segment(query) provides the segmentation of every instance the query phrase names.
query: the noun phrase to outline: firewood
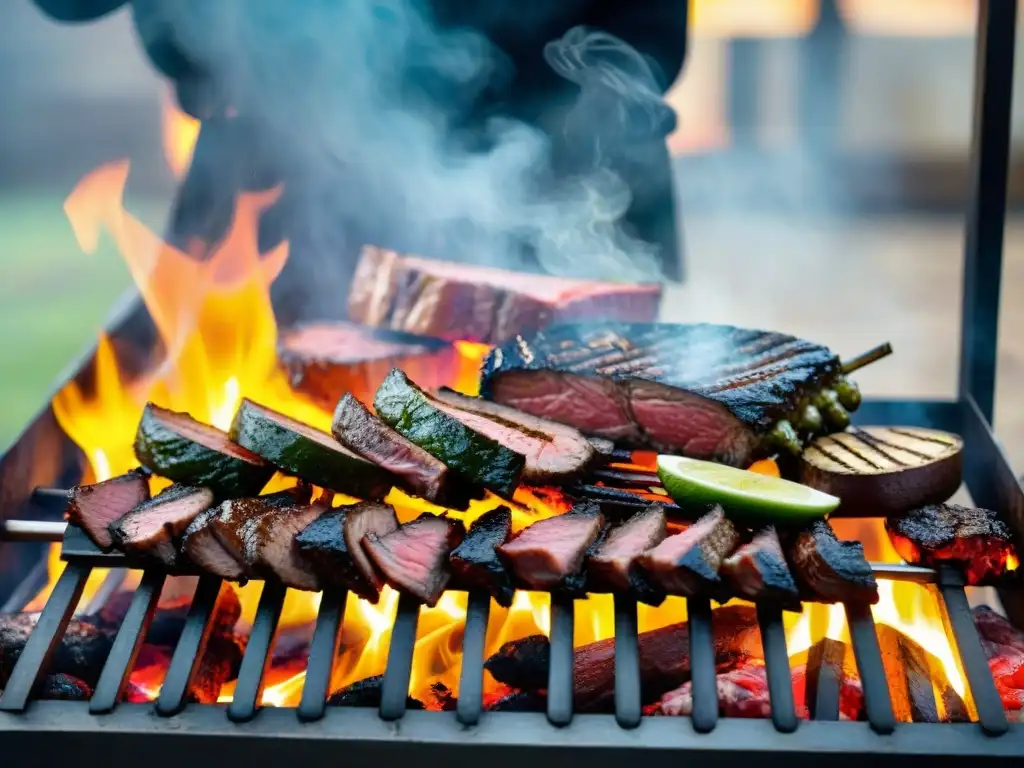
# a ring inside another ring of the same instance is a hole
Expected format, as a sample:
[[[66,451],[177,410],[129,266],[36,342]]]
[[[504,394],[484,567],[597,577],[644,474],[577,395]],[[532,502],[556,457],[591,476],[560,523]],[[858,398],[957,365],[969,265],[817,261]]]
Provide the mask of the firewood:
[[[964,702],[951,686],[940,661],[917,643],[895,628],[881,624],[876,629],[895,715],[899,722],[937,722],[946,721],[961,722],[969,719]],[[941,717],[934,695],[933,682],[942,695],[945,718]]]

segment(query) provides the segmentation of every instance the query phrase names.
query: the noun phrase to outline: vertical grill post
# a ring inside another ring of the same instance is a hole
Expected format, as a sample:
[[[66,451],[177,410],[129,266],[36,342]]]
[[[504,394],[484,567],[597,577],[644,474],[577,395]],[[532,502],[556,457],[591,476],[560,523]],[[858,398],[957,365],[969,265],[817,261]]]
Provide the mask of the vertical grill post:
[[[299,719],[305,722],[311,722],[322,718],[325,712],[335,657],[338,650],[348,591],[327,587],[322,593],[315,627],[309,653],[301,700],[297,712]]]

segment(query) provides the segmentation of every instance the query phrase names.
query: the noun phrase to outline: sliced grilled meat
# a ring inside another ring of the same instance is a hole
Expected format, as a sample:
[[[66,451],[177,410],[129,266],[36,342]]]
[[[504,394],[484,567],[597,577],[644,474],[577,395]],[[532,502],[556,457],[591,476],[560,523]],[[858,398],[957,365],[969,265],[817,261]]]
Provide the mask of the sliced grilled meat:
[[[377,603],[385,579],[361,546],[362,539],[369,534],[384,537],[397,529],[399,525],[394,508],[384,503],[364,502],[330,509],[310,523],[295,539],[303,556],[310,562],[322,583],[329,583],[344,588],[373,603]]]
[[[351,451],[391,472],[400,486],[411,493],[443,506],[454,508],[466,507],[469,497],[466,484],[460,482],[444,463],[373,415],[364,405],[351,394],[345,394],[338,404],[333,416],[332,431],[335,438]]]
[[[140,470],[133,470],[127,473],[95,484],[76,486],[70,490],[67,514],[71,523],[81,528],[97,546],[105,550],[111,548],[113,542],[109,530],[109,525],[151,497],[146,474]]]
[[[717,591],[721,585],[719,570],[724,560],[735,548],[739,542],[739,534],[734,524],[726,517],[721,507],[716,505],[712,510],[682,532],[668,537],[655,547],[642,554],[636,561],[652,581],[669,594],[691,596],[703,590]]]
[[[563,587],[565,582],[582,573],[585,558],[590,548],[599,538],[605,521],[598,505],[591,503],[584,503],[573,508],[570,512],[541,520],[529,526],[497,549],[501,556],[511,567],[517,579],[534,589],[547,590]]]
[[[840,541],[826,520],[818,520],[805,529],[790,536],[784,546],[784,552],[794,578],[802,594],[815,601],[827,603],[844,602],[876,604],[879,598],[877,586],[871,567],[865,558],[862,544],[858,542]]]
[[[229,500],[222,503],[217,509],[217,515],[208,520],[206,524],[222,547],[238,564],[242,572],[241,577],[255,577],[260,575],[246,565],[245,548],[245,539],[251,535],[250,530],[258,527],[262,519],[280,509],[292,509],[309,503],[311,490],[308,485],[300,485],[293,489],[257,497]]]
[[[907,562],[935,566],[947,563],[955,565],[964,572],[968,584],[975,585],[1000,576],[1006,571],[1008,563],[1016,558],[1010,530],[995,511],[952,504],[933,504],[914,510],[904,515],[886,518],[886,527],[891,541],[898,554]]]
[[[413,596],[429,606],[435,606],[451,576],[448,555],[462,541],[464,529],[461,523],[453,519],[428,513],[424,514],[383,537],[371,532],[362,539],[363,548],[391,586]]]
[[[764,448],[761,438],[771,432],[776,421],[795,415],[800,402],[839,375],[839,360],[829,349],[788,335],[712,324],[688,325],[625,323],[554,326],[529,338],[518,338],[492,350],[483,364],[481,383],[482,396],[526,412],[576,427],[586,434],[607,438],[631,447],[648,448],[745,467]]]
[[[178,541],[189,525],[198,515],[212,506],[214,502],[213,492],[206,488],[173,485],[151,499],[142,503],[110,525],[111,538],[118,548],[123,551],[152,558],[169,567],[174,567],[178,561]]]
[[[510,407],[476,397],[472,397],[444,388],[435,394],[435,405],[470,428],[495,440],[524,456],[525,462],[522,477],[524,482],[534,484],[554,484],[566,482],[582,474],[598,457],[597,451],[584,435],[574,428],[522,412]]]
[[[632,594],[644,603],[659,605],[664,600],[665,594],[653,584],[642,569],[637,566],[638,558],[661,543],[667,536],[667,524],[664,506],[655,502],[609,531],[593,555],[589,557],[587,566],[590,583],[595,587]]]
[[[377,499],[383,497],[394,484],[394,477],[386,470],[343,447],[328,434],[244,398],[235,415],[230,434],[239,444],[257,454],[283,471],[321,487],[365,499]]]
[[[510,575],[498,555],[497,549],[505,543],[511,534],[512,514],[508,506],[500,506],[485,513],[473,523],[463,541],[452,552],[449,559],[454,576],[454,582],[457,587],[466,589],[481,588],[486,589],[500,606],[509,607],[514,597],[514,589]]]
[[[797,586],[787,565],[781,543],[774,527],[770,526],[757,533],[751,541],[741,546],[723,561],[720,572],[728,585],[737,595],[753,601],[771,600],[781,602],[789,607],[799,609],[799,594]]]
[[[390,373],[376,393],[374,407],[380,419],[444,463],[465,481],[482,486],[506,498],[511,497],[519,482],[525,463],[525,457],[491,438],[476,431],[445,412],[440,403],[414,384],[402,371],[396,369]]]
[[[257,455],[233,442],[225,432],[196,420],[186,413],[175,412],[147,403],[135,437],[134,450],[139,462],[156,474],[182,484],[210,488],[217,498],[230,498],[257,494],[267,484],[275,469]]]
[[[222,544],[215,534],[213,524],[222,511],[222,506],[216,506],[202,512],[193,520],[185,531],[181,541],[180,552],[203,571],[227,580],[236,581],[244,579],[246,572],[243,566],[235,557],[231,551]]]
[[[244,542],[245,546],[246,565],[252,570],[277,579],[287,587],[307,591],[320,591],[322,586],[311,564],[304,558],[297,538],[298,534],[330,509],[330,496],[309,505],[279,509],[259,518],[259,523],[249,530]]]
[[[328,410],[333,408],[344,394],[350,393],[364,403],[371,403],[374,393],[390,370],[397,367],[407,371],[426,387],[437,387],[452,379],[460,358],[454,346],[442,340],[334,321],[301,325],[283,334],[278,345],[278,360],[288,375],[292,387]]]
[[[614,319],[628,321],[654,321],[660,308],[661,286],[653,284],[568,279],[416,257],[368,245],[363,251],[353,279],[348,302],[349,317],[362,324],[448,339],[499,343],[536,330],[553,322],[595,319]]]

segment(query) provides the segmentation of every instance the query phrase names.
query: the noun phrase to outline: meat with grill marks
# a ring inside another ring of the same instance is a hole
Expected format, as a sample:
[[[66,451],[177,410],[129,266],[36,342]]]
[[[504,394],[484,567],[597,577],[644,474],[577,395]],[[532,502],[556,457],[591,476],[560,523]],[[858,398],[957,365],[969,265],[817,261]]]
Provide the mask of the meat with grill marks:
[[[173,485],[151,499],[142,503],[110,525],[109,529],[112,540],[120,550],[155,560],[168,567],[176,566],[179,559],[179,540],[193,520],[215,502],[213,492],[206,488],[195,488],[178,485]]]
[[[821,393],[841,375],[838,358],[828,348],[784,334],[719,325],[596,323],[553,327],[526,338],[517,338],[491,351],[483,365],[481,383],[482,396],[526,412],[575,427],[585,434],[608,438],[623,446],[652,449],[744,467],[781,439],[788,450],[800,451],[799,441],[780,428],[798,419],[804,401]],[[831,413],[839,406],[831,401],[825,404]]]
[[[668,537],[655,547],[642,554],[636,562],[652,582],[669,594],[686,596],[721,590],[720,568],[724,560],[736,547],[740,539],[739,532],[720,506],[715,506],[712,510],[682,532]]]
[[[1009,528],[995,511],[952,504],[932,504],[909,512],[900,516],[886,518],[886,527],[891,541],[898,554],[907,562],[935,566],[951,564],[962,570],[969,585],[975,585],[989,581],[1002,575],[1017,558]]]
[[[308,591],[320,591],[322,587],[315,570],[304,556],[296,539],[303,530],[330,509],[331,494],[326,494],[311,505],[279,508],[266,515],[260,516],[258,524],[248,528],[243,538],[243,549],[246,565],[255,572],[275,578],[288,587]]]
[[[97,546],[105,550],[110,549],[113,543],[109,526],[130,511],[150,498],[150,493],[147,475],[142,470],[133,470],[125,474],[94,484],[76,486],[70,490],[67,511],[70,523],[79,526]]]
[[[628,593],[645,603],[657,605],[664,601],[665,593],[656,587],[637,564],[638,558],[661,543],[667,536],[667,522],[664,506],[656,502],[609,531],[589,558],[587,564],[589,584],[593,587]]]
[[[512,533],[512,513],[507,506],[502,505],[485,513],[473,523],[464,539],[451,553],[450,562],[454,575],[454,582],[457,587],[466,589],[481,588],[487,590],[499,605],[509,608],[514,597],[514,589],[510,574],[498,554],[498,548],[504,544]]]
[[[582,586],[585,558],[601,534],[605,521],[598,505],[589,502],[576,506],[569,512],[533,523],[499,548],[499,554],[510,566],[519,581],[536,590],[566,589],[576,593]]]
[[[799,591],[787,565],[779,537],[774,527],[770,526],[758,532],[748,543],[742,545],[723,561],[720,572],[730,588],[739,596],[752,601],[770,600],[780,602],[799,611]]]
[[[363,548],[391,586],[416,598],[428,606],[435,606],[451,577],[449,554],[461,541],[465,532],[462,522],[443,516],[425,513],[416,519],[383,536],[370,532],[361,539]]]
[[[859,542],[841,541],[826,520],[818,520],[802,530],[788,535],[784,547],[787,561],[801,594],[812,600],[825,603],[877,603],[879,599],[878,588],[870,565],[864,555],[863,545]]]

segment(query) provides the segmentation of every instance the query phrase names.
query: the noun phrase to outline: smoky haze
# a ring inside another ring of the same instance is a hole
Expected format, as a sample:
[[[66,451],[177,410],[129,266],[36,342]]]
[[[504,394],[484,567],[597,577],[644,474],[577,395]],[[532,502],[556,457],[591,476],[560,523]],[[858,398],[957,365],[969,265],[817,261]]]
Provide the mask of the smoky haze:
[[[610,152],[622,154],[641,130],[670,129],[656,78],[643,57],[621,40],[601,32],[577,28],[547,46],[544,59],[577,91],[570,103],[550,104],[552,116],[563,120],[569,151],[556,156],[543,130],[506,118],[494,117],[480,130],[465,131],[461,121],[475,97],[508,81],[512,65],[485,37],[471,31],[439,29],[419,0],[284,3],[279,0],[246,0],[233,3],[196,4],[172,20],[185,47],[255,115],[263,134],[286,159],[288,175],[303,191],[303,240],[326,259],[350,259],[362,241],[445,259],[519,269],[536,262],[549,273],[621,280],[657,280],[660,276],[653,247],[626,234],[617,222],[630,203],[630,191],[604,160]]]

